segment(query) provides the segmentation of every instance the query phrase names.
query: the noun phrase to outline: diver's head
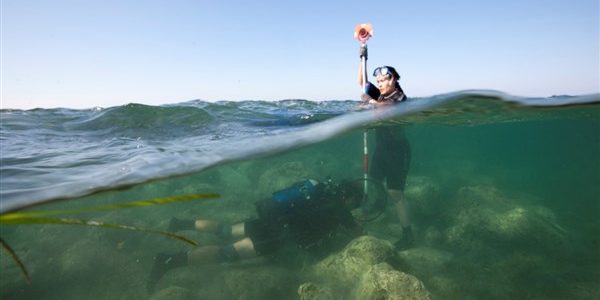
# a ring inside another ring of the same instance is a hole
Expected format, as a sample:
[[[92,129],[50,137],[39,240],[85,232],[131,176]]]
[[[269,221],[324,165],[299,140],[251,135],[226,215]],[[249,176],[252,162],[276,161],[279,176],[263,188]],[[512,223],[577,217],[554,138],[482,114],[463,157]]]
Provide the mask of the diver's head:
[[[360,207],[362,203],[362,197],[363,193],[360,187],[360,182],[356,181],[351,181],[343,180],[338,186],[338,193],[341,199],[344,203],[348,209],[352,210]]]
[[[377,86],[380,91],[382,95],[387,95],[391,94],[394,90],[399,88],[399,82],[400,76],[394,68],[390,66],[382,66],[375,69],[372,76],[375,76],[377,81]]]

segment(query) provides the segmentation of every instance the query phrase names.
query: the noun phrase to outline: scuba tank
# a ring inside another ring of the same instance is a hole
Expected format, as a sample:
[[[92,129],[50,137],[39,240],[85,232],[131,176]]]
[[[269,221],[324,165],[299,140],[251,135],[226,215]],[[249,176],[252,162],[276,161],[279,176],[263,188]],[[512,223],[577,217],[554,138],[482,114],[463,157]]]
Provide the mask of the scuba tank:
[[[310,200],[318,196],[318,191],[317,186],[319,182],[315,180],[310,179],[297,183],[288,188],[272,193],[272,199],[281,207],[288,208],[292,208],[296,203],[304,200]]]

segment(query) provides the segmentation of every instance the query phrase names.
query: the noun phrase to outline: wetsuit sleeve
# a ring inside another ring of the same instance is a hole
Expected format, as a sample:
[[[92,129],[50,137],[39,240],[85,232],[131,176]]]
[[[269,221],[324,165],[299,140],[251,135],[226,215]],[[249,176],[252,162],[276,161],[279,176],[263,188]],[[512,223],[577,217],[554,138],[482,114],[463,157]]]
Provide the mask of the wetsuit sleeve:
[[[371,100],[375,100],[379,98],[380,94],[380,92],[378,88],[374,86],[371,82],[367,82],[366,89],[366,93],[361,94],[361,100],[365,102],[367,102]]]

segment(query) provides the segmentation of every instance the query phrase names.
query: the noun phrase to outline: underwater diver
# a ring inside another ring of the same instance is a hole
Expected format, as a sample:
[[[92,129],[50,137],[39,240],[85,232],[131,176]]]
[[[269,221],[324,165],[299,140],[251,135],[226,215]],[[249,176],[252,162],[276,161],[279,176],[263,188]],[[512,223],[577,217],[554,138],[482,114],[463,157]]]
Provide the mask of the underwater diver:
[[[187,265],[200,265],[212,263],[232,262],[273,253],[289,241],[293,242],[300,248],[311,252],[319,249],[341,229],[353,235],[363,234],[362,227],[354,218],[350,210],[361,207],[362,192],[356,182],[343,181],[337,185],[330,180],[322,182],[310,179],[295,184],[283,190],[273,193],[271,197],[256,203],[257,218],[233,225],[211,220],[200,219],[196,220],[183,220],[171,218],[168,231],[195,230],[214,234],[226,240],[237,241],[224,246],[210,245],[202,246],[190,251],[169,254],[159,253],[155,258],[148,285],[149,290],[153,290],[156,283],[168,270]]]
[[[404,250],[409,248],[413,245],[414,241],[408,206],[404,194],[404,190],[411,159],[411,149],[403,128],[399,126],[387,126],[375,128],[375,150],[371,161],[370,178],[383,183],[385,179],[388,196],[395,201],[396,211],[402,226],[402,237],[394,244],[397,250]],[[377,87],[371,83],[367,81],[361,99],[364,104],[372,104],[379,107],[401,103],[407,99],[399,83],[400,76],[394,68],[389,66],[383,66],[375,69],[373,75],[377,81]],[[366,73],[361,62],[359,66],[358,79],[360,85],[364,84]],[[360,58],[366,60],[368,55],[367,46],[362,43],[359,53]]]

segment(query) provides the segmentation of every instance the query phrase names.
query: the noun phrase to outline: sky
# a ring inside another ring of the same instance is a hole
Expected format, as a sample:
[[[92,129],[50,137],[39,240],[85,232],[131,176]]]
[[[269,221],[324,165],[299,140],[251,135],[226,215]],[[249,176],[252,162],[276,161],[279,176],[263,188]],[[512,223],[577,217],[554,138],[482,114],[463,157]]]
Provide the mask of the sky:
[[[352,1],[292,1],[121,0],[1,0],[1,96],[0,109],[111,107],[131,103],[158,105],[196,100],[215,101],[306,99],[315,101],[359,99],[361,90],[357,78],[359,43],[353,39],[353,28],[360,23],[372,23],[375,35],[368,41],[369,52],[368,69],[383,65],[395,66],[401,75],[401,84],[408,97],[424,97],[468,89],[492,89],[519,96],[583,95],[600,92],[599,0],[558,0]]]

